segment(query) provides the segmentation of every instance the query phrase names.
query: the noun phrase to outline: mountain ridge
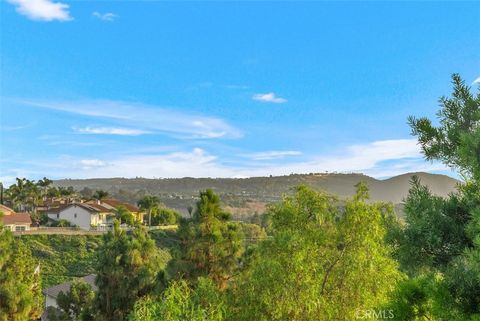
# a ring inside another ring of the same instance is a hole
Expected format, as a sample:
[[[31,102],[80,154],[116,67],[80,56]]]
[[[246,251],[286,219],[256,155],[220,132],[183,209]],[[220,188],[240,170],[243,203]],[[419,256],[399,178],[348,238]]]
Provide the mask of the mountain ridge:
[[[411,178],[414,175],[418,176],[423,184],[428,186],[433,194],[444,197],[453,192],[460,181],[445,175],[420,172],[403,174],[381,180],[362,174],[315,173],[307,174],[294,174],[283,176],[237,178],[194,178],[190,177],[178,178],[101,178],[79,179],[66,179],[53,181],[55,186],[70,187],[87,194],[97,189],[106,190],[113,196],[122,200],[134,203],[140,198],[148,194],[156,195],[167,206],[175,209],[183,213],[187,213],[187,208],[195,203],[200,190],[210,188],[219,193],[224,203],[234,214],[251,215],[264,209],[266,204],[280,200],[283,194],[288,193],[294,187],[302,184],[337,195],[341,198],[347,198],[354,194],[356,184],[361,181],[366,182],[370,190],[370,197],[372,201],[384,201],[399,204],[407,196]]]

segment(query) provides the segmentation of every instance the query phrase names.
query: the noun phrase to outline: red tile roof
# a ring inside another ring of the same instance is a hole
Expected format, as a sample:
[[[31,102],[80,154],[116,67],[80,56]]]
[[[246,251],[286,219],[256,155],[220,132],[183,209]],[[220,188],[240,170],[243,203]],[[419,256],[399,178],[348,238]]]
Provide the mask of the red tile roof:
[[[128,210],[131,212],[138,212],[140,211],[139,208],[131,204],[114,199],[105,199],[101,201],[101,202],[109,205],[115,208],[117,208],[120,206],[124,206]]]
[[[3,212],[5,216],[6,215],[9,215],[15,212],[14,210],[4,205],[0,204],[0,212]]]
[[[2,220],[4,225],[19,224],[32,224],[32,222],[29,214],[27,213],[15,213],[13,214],[4,216],[4,217],[0,219]]]

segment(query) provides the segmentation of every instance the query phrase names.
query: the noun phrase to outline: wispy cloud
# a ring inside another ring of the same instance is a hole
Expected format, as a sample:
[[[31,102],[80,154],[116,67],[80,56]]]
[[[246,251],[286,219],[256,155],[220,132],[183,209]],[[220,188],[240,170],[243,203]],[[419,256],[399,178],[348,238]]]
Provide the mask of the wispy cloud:
[[[32,20],[45,21],[52,21],[56,20],[61,21],[68,21],[73,19],[69,12],[69,5],[63,3],[50,1],[51,0],[6,0],[10,3],[16,6],[16,10],[19,14],[23,15]]]
[[[474,80],[472,84],[480,84],[480,77],[478,77],[478,78]]]
[[[138,176],[154,178],[189,177],[246,177],[276,175],[287,175],[293,173],[355,172],[362,173],[376,177],[388,177],[408,172],[427,171],[448,171],[446,167],[441,164],[432,164],[424,161],[416,141],[409,139],[399,139],[397,140],[387,140],[355,145],[339,149],[328,155],[314,156],[308,160],[300,161],[293,161],[275,165],[265,164],[260,161],[246,165],[242,162],[237,165],[226,165],[223,159],[200,148],[195,148],[189,151],[179,151],[148,154],[137,153],[106,158],[81,158],[76,160],[71,158],[48,161],[43,170],[35,169],[39,174],[55,177],[83,178],[102,177],[134,177]],[[76,164],[73,169],[70,164]]]
[[[110,12],[106,13],[102,13],[104,14],[95,11],[95,12],[92,13],[92,17],[93,16],[101,20],[105,21],[112,22],[117,18],[118,18],[118,15]]]
[[[107,166],[107,163],[98,159],[82,159],[84,160],[80,160],[79,163],[78,163],[83,170],[89,170],[97,168],[99,168]]]
[[[29,124],[13,126],[2,126],[0,127],[0,131],[15,131],[25,129],[33,126],[34,124],[35,123],[31,123]]]
[[[111,135],[133,136],[137,136],[150,133],[151,132],[143,130],[137,129],[126,128],[112,127],[85,127],[81,128],[73,127],[72,129],[75,131],[79,133],[88,134]]]
[[[242,136],[242,132],[225,121],[219,118],[178,111],[157,106],[119,101],[101,100],[61,101],[50,101],[42,100],[23,99],[14,101],[18,103],[41,108],[56,110],[74,114],[86,116],[97,119],[102,119],[112,121],[120,124],[124,126],[133,126],[144,131],[164,133],[180,138],[191,139],[234,138],[238,138]]]
[[[287,99],[279,97],[277,97],[275,93],[271,92],[270,93],[258,94],[253,95],[252,98],[253,100],[271,103],[283,103],[287,102]]]
[[[284,158],[290,156],[297,156],[303,154],[299,151],[264,151],[266,152],[251,153],[253,154],[244,155],[254,160],[266,160],[279,159]]]

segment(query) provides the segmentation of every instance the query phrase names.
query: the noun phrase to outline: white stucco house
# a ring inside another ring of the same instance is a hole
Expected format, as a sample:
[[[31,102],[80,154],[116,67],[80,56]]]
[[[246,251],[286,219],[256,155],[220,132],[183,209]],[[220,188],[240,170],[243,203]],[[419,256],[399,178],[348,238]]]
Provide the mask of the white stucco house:
[[[89,230],[95,227],[106,227],[112,225],[115,215],[114,211],[99,204],[76,203],[72,203],[54,210],[47,212],[48,218],[54,221],[65,220],[71,224],[85,230]]]

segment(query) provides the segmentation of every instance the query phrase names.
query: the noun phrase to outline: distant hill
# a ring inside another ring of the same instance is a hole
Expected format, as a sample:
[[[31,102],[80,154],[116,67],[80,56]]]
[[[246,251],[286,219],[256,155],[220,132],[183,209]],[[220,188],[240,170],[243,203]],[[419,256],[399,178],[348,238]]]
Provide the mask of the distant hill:
[[[268,203],[278,201],[284,193],[288,193],[293,187],[302,184],[337,195],[342,199],[353,195],[357,183],[364,180],[369,186],[371,199],[375,201],[387,201],[397,204],[401,203],[408,193],[411,178],[414,174],[419,177],[422,183],[428,186],[433,193],[440,196],[446,196],[455,190],[455,186],[459,181],[444,175],[424,173],[410,173],[397,176],[384,180],[380,180],[361,174],[327,174],[294,174],[286,176],[242,178],[191,178],[157,179],[136,178],[132,179],[121,178],[81,179],[72,179],[58,180],[53,183],[57,186],[67,187],[72,186],[78,191],[87,194],[99,189],[106,190],[113,196],[122,200],[134,203],[143,196],[149,194],[157,195],[166,206],[173,208],[183,213],[187,213],[187,207],[195,204],[199,191],[210,188],[219,193],[226,207],[236,216],[250,216],[256,212],[262,213]]]

